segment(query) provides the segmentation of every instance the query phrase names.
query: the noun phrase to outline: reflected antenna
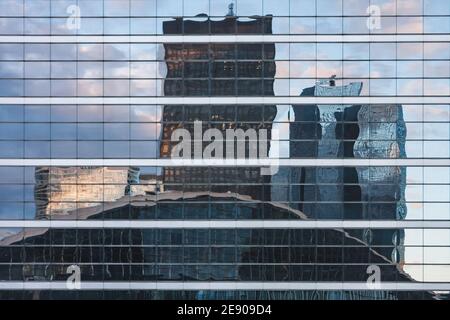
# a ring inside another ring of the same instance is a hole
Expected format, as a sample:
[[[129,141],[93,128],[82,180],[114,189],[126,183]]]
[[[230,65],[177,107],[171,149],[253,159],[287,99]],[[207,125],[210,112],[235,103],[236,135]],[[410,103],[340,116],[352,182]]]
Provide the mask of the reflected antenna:
[[[234,16],[234,3],[230,3],[228,6],[229,12],[228,10],[227,16]]]

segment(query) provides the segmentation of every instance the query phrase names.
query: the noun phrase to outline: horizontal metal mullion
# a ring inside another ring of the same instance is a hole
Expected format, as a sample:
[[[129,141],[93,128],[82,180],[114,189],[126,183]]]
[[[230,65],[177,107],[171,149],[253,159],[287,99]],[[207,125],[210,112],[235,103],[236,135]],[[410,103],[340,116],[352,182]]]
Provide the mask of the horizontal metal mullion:
[[[288,42],[292,43],[311,42],[417,42],[450,42],[450,34],[388,34],[354,35],[270,35],[244,35],[240,34],[232,35],[217,35],[212,35],[6,35],[0,36],[0,43],[261,43]]]
[[[197,96],[178,97],[157,96],[153,97],[0,97],[0,104],[90,104],[107,104],[111,105],[134,104],[181,105],[187,105],[191,104],[195,105],[206,104],[212,105],[235,104],[240,104],[244,105],[253,104],[294,104],[298,105],[319,104],[415,104],[450,104],[450,96],[372,96],[344,97],[340,96],[330,97],[278,96],[232,96],[228,97],[216,96],[205,97]]]
[[[361,228],[382,229],[415,228],[450,228],[450,221],[446,220],[299,220],[242,220],[197,220],[192,220],[0,220],[0,228],[71,228],[76,229],[91,228],[122,229],[126,228],[135,229],[212,229],[312,229],[316,228],[321,229],[330,229],[334,228],[345,229],[357,229]]]
[[[0,166],[103,166],[140,166],[163,167],[264,167],[269,166],[273,167],[284,166],[316,167],[331,166],[343,167],[348,166],[354,167],[399,166],[416,166],[420,167],[429,166],[450,166],[450,159],[445,158],[425,159],[364,159],[360,158],[326,159],[280,159],[272,158],[250,159],[180,159],[172,158],[136,159],[78,159],[60,159],[54,158],[38,159],[4,158],[0,160]]]
[[[399,282],[383,282],[377,283],[355,282],[293,282],[289,281],[281,282],[267,282],[225,281],[174,281],[132,282],[114,281],[100,282],[80,281],[80,290],[274,290],[278,291],[295,290],[376,290],[409,291],[446,291],[450,290],[450,283],[442,282],[443,283]],[[62,281],[50,281],[46,282],[36,281],[23,282],[17,281],[0,281],[0,290],[69,290],[66,282]]]

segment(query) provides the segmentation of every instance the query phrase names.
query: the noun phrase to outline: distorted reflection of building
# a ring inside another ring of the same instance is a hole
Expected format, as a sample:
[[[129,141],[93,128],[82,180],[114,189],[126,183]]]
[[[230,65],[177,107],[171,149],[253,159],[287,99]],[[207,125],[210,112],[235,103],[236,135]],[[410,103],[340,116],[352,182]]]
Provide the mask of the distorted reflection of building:
[[[164,43],[167,75],[164,81],[164,96],[274,96],[273,85],[275,73],[275,43],[225,43],[203,44],[187,42],[183,44]],[[173,105],[165,105],[163,113],[163,126],[160,153],[162,157],[170,157],[175,142],[170,142],[172,133],[179,128],[187,129],[193,138],[193,121],[209,121],[207,127],[217,129],[225,135],[225,129],[244,129],[267,130],[267,138],[270,142],[272,124],[277,112],[275,105],[252,105],[248,106],[224,105],[191,105],[187,106]],[[241,34],[255,33],[272,34],[272,16],[255,17],[246,21],[238,20],[231,10],[224,20],[213,20],[205,15],[198,15],[196,20],[180,18],[163,23],[163,34],[195,34],[205,30],[210,30],[211,34],[236,33]],[[259,183],[270,180],[261,177],[259,168],[223,168],[219,167],[203,168],[194,168],[164,168],[163,179],[167,189],[180,189],[183,181],[185,190],[207,190],[215,186],[208,186],[209,177],[213,176],[216,183],[230,182],[230,177],[238,175],[242,183]],[[251,194],[250,188],[241,188],[242,194]],[[267,198],[271,195],[267,190]]]
[[[272,187],[272,201],[290,202],[292,207],[301,211],[311,219],[352,219],[369,220],[373,219],[396,220],[405,218],[406,214],[405,196],[406,180],[406,169],[401,167],[353,167],[349,166],[335,167],[309,167],[283,168],[272,180],[279,184]],[[290,158],[338,159],[343,158],[375,159],[402,158],[406,157],[405,150],[406,128],[401,105],[292,105],[295,120],[290,126]],[[366,230],[363,234],[364,239],[374,245],[396,244],[394,250],[387,249],[383,252],[385,256],[400,264],[404,262],[403,242],[404,238],[403,230]],[[333,96],[359,96],[363,83],[357,82],[342,86],[335,86],[335,80],[331,79],[328,83],[319,83],[302,91],[301,96],[316,96],[320,97]],[[285,186],[289,183],[291,187],[289,193]]]
[[[95,207],[100,205],[104,202],[116,201],[126,195],[137,195],[162,191],[161,181],[157,180],[156,176],[151,177],[147,176],[140,176],[140,170],[136,167],[37,167],[35,171],[35,186],[34,193],[36,208],[36,219],[44,219],[59,216],[61,217],[69,215],[72,211],[82,208]]]
[[[404,195],[405,171],[397,167],[316,167],[281,168],[272,178],[261,177],[259,168],[199,168],[165,167],[161,177],[153,176],[143,183],[139,168],[125,167],[37,168],[36,173],[36,200],[38,218],[93,219],[323,219],[399,219],[405,216]],[[237,281],[366,281],[368,263],[380,265],[384,281],[413,281],[403,270],[403,230],[265,229],[191,229],[106,229],[49,231],[42,229],[23,235],[24,242],[45,243],[52,232],[54,241],[72,241],[73,245],[63,250],[55,249],[51,260],[45,250],[33,249],[36,261],[57,261],[51,269],[46,265],[25,265],[23,271],[27,279],[66,279],[65,266],[78,260],[88,280]],[[290,124],[290,158],[392,158],[404,156],[405,127],[400,106],[395,106],[337,105],[293,105],[295,121]],[[164,82],[164,95],[169,96],[272,96],[275,71],[275,47],[273,43],[205,44],[169,44],[164,45],[167,76]],[[224,133],[226,129],[266,129],[270,133],[277,108],[272,105],[188,105],[165,105],[163,112],[163,123],[160,150],[161,157],[170,157],[172,149],[171,133],[178,128],[185,128],[193,135],[193,121],[201,120]],[[242,21],[231,15],[220,21],[213,21],[203,16],[203,21],[193,21],[180,18],[163,24],[164,34],[192,34],[206,26],[220,33],[235,27],[244,33],[263,28],[265,33],[271,34],[271,16]],[[371,298],[395,299],[428,295],[422,292],[407,293],[381,291],[330,291],[324,292],[302,291],[272,294],[279,298],[311,299],[320,297],[354,299]],[[362,82],[337,87],[333,80],[303,90],[301,96],[358,96],[362,88]],[[194,298],[212,298],[223,293],[212,291],[197,291]],[[9,236],[5,241],[21,243],[18,238]]]
[[[382,247],[373,246],[360,239],[347,229],[280,229],[274,228],[258,229],[236,228],[223,229],[217,228],[100,228],[93,227],[76,229],[54,228],[27,228],[4,234],[0,239],[0,273],[8,274],[8,280],[43,281],[67,281],[67,266],[75,264],[81,267],[82,281],[235,281],[354,282],[364,283],[367,279],[367,265],[374,264],[380,267],[383,282],[415,282],[405,272],[381,253]],[[160,202],[173,205],[174,217],[182,216],[187,207],[178,205],[180,199],[195,202],[206,197],[211,198],[211,219],[250,219],[257,208],[255,202],[243,196],[237,196],[225,193],[171,191],[156,195],[152,194],[125,197],[98,207],[80,208],[71,213],[69,218],[79,217],[90,220],[123,219],[125,213],[135,220],[160,218],[166,214],[165,208],[160,208]],[[206,290],[178,291],[179,298],[192,299],[234,298],[309,299],[325,298],[344,299],[432,299],[433,293],[424,291],[358,290],[287,290],[261,291]],[[279,203],[266,203],[269,219],[307,219],[303,213]],[[145,290],[133,294],[163,299],[172,298],[173,291]],[[44,290],[34,290],[34,294],[43,299],[49,293]],[[197,215],[191,218],[202,219],[202,212],[193,210]],[[225,203],[236,210],[222,210]],[[131,292],[120,292],[121,297],[129,296]],[[58,293],[70,296],[71,290]],[[23,255],[18,253],[24,249]]]

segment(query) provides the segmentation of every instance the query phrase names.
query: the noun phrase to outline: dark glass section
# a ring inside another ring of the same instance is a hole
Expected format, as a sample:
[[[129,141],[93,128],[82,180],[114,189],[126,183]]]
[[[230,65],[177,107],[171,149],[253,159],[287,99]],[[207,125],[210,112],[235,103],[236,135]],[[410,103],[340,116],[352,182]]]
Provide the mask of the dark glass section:
[[[188,291],[184,290],[172,291],[168,290],[160,291],[155,290],[109,291],[97,291],[93,290],[85,291],[52,291],[38,290],[36,291],[0,291],[0,299],[5,300],[39,299],[44,300],[89,300],[93,299],[124,300],[222,300],[430,300],[434,298],[429,292],[419,291],[309,291],[293,290],[291,291],[237,291],[233,290],[221,291]],[[447,300],[449,296],[439,295],[439,299]]]
[[[124,229],[25,229],[19,233],[3,239],[0,248],[0,260],[2,280],[47,281],[64,281],[67,277],[67,266],[75,264],[80,266],[83,281],[153,281],[157,280],[178,281],[304,281],[328,282],[332,281],[355,282],[366,282],[368,266],[374,264],[380,267],[383,282],[410,282],[411,278],[399,266],[397,261],[392,261],[384,256],[384,251],[395,249],[398,243],[379,243],[375,245],[359,240],[353,235],[361,230],[351,229],[216,229]],[[384,230],[374,230],[374,239],[383,234]]]

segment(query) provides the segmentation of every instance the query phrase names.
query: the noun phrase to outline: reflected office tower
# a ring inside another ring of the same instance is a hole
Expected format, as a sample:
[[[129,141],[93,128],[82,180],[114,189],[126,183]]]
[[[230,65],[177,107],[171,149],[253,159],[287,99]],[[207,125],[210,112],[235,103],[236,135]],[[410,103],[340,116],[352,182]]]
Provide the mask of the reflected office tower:
[[[138,185],[139,181],[139,168],[135,167],[37,167],[35,170],[35,183],[34,194],[36,206],[36,219],[47,219],[53,216],[66,216],[74,212],[78,209],[101,206],[105,202],[112,202],[117,200],[126,195],[141,194],[146,191],[138,189],[143,187]]]
[[[359,134],[354,146],[354,158],[406,158],[405,144],[406,140],[406,125],[404,120],[402,105],[362,105],[358,113]],[[400,220],[406,218],[407,210],[405,197],[406,183],[406,167],[390,166],[392,167],[357,167],[358,179],[361,190],[361,200],[364,205],[362,209],[363,219],[372,220]],[[366,240],[375,245],[395,245],[392,252],[386,251],[385,255],[391,254],[391,260],[402,265],[404,261],[404,229],[383,230],[373,231],[365,236]]]
[[[295,158],[353,158],[353,145],[358,136],[358,127],[356,119],[360,106],[346,105],[293,105],[295,121],[290,127],[290,157]],[[357,182],[356,168],[346,167],[333,168],[323,167],[316,168],[295,168],[292,173],[292,180],[302,183],[292,189],[292,201],[298,205],[300,210],[312,218],[325,219],[346,219],[357,218],[361,210],[360,203],[348,203],[360,198],[360,188],[356,185],[347,185]],[[362,88],[362,83],[354,83],[344,86],[335,86],[334,80],[330,80],[329,85],[318,84],[313,87],[304,89],[300,96],[358,96]],[[316,184],[317,188],[309,188],[308,184]],[[346,128],[342,127],[345,122]]]
[[[404,158],[406,130],[401,105],[293,105],[295,120],[290,126],[290,158],[316,158],[320,159],[359,158],[383,159],[390,158]],[[405,194],[406,182],[406,172],[404,168],[396,167],[322,167],[304,167],[292,168],[290,172],[291,193],[290,198],[280,199],[280,192],[276,193],[277,200],[290,201],[293,207],[311,218],[321,219],[398,220],[406,216]],[[394,249],[379,250],[388,258],[400,264],[404,261],[403,247],[404,231],[395,230],[381,230],[363,231],[358,237],[372,245],[394,245]],[[357,82],[342,86],[336,86],[333,78],[327,84],[319,83],[313,87],[304,89],[300,96],[358,96],[362,89],[362,82]]]
[[[164,44],[167,75],[164,84],[164,96],[170,96],[274,96],[273,85],[275,73],[275,45],[271,43],[251,43],[204,43]],[[217,128],[225,136],[226,129],[241,129],[245,131],[251,128],[257,130],[266,129],[269,142],[271,137],[272,122],[276,115],[276,106],[272,105],[165,105],[163,112],[163,125],[160,151],[161,157],[170,157],[172,149],[175,144],[170,142],[173,131],[179,128],[187,129],[193,138],[194,121],[203,121],[203,130],[210,128]],[[163,172],[166,190],[182,189],[180,182],[184,182],[185,190],[192,191],[212,191],[225,192],[230,190],[213,190],[214,186],[208,186],[208,181],[218,183],[226,183],[236,179],[246,183],[260,183],[266,181],[265,177],[261,176],[259,168],[194,168],[165,168]],[[177,18],[163,23],[163,34],[182,34],[189,35],[203,33],[208,30],[213,34],[272,34],[272,16],[255,17],[245,21],[240,21],[231,10],[223,20],[213,20],[204,14],[192,19]],[[252,193],[251,187],[240,188],[239,193],[248,195]],[[226,145],[224,140],[224,152]]]

